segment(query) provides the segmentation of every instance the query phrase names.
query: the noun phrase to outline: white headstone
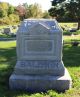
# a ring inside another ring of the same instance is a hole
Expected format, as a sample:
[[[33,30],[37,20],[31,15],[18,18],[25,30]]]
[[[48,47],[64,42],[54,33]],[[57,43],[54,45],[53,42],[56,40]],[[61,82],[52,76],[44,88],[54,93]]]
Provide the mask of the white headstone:
[[[14,74],[12,75],[11,76],[9,82],[11,90],[12,89],[23,89],[31,91],[43,91],[51,89],[55,89],[61,91],[68,89],[71,87],[71,79],[68,73],[67,68],[66,70],[62,61],[62,30],[58,25],[57,21],[55,20],[50,20],[46,19],[48,20],[25,20],[22,22],[20,27],[17,33],[17,62],[14,70]]]

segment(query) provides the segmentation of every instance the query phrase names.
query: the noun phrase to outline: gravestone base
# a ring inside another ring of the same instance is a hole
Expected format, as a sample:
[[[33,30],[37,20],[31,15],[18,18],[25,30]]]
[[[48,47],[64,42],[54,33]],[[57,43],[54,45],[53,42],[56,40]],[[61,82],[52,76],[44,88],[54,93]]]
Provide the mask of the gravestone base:
[[[52,89],[60,91],[64,91],[70,88],[71,88],[71,84],[72,84],[71,78],[66,68],[65,71],[64,76],[59,76],[45,75],[40,75],[42,76],[38,75],[22,75],[12,74],[9,80],[10,89],[15,89],[13,90],[17,89],[16,90],[18,89],[21,90],[25,90],[31,92],[46,91]]]

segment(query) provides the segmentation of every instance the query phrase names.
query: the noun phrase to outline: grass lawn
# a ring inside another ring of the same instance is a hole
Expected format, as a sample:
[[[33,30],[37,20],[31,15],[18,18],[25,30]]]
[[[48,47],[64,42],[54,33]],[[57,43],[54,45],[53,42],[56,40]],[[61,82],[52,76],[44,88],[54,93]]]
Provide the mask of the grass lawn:
[[[77,28],[78,24],[77,22],[72,22],[74,23],[59,23],[60,26],[66,28],[66,27],[71,28]]]
[[[63,38],[64,42],[70,42],[74,40],[76,40],[80,41],[80,35],[73,35],[71,36],[64,36]]]
[[[71,90],[68,90],[64,93],[59,93],[55,91],[51,90],[50,90],[45,93],[33,93],[35,94],[28,93],[24,91],[13,91],[9,89],[9,85],[8,84],[10,75],[12,74],[16,61],[17,57],[16,59],[16,41],[0,41],[0,97],[80,97],[80,45],[77,47],[73,47],[69,44],[65,44],[63,48],[63,59],[64,63],[68,70],[72,78],[73,83],[72,88]],[[68,36],[68,38],[66,37],[64,37],[65,42],[66,40],[68,41],[70,40]]]
[[[11,38],[11,36],[9,35],[4,34],[0,33],[0,38]]]

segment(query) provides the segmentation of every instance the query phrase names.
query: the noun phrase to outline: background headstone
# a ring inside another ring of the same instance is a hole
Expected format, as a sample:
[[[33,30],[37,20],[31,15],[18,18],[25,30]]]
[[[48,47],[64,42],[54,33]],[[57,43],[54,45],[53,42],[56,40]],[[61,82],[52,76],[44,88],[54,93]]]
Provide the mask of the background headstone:
[[[10,34],[11,32],[11,28],[9,26],[8,28],[4,28],[4,34]]]

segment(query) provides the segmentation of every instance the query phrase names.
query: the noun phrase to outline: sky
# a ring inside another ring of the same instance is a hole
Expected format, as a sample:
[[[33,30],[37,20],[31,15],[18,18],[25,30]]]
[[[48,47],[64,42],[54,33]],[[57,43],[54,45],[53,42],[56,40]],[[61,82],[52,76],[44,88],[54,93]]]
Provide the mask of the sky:
[[[37,3],[41,5],[43,11],[46,10],[48,10],[51,6],[51,1],[53,0],[0,0],[0,3],[2,1],[3,2],[7,2],[15,6],[19,5],[20,4],[26,3],[27,1],[27,4],[30,4],[28,5],[32,4]]]

